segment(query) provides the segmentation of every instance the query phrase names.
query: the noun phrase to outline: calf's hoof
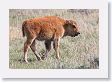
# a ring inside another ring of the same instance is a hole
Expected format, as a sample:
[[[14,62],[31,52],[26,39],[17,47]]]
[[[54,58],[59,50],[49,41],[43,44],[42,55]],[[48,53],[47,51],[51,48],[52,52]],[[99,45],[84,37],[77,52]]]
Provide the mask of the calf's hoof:
[[[29,63],[26,59],[25,61],[24,59],[25,63]]]
[[[40,61],[43,59],[40,57],[38,57],[37,60]]]
[[[46,58],[46,56],[44,55],[40,58],[43,60],[47,59]]]
[[[60,60],[60,57],[58,56],[55,57],[57,58],[55,59]]]

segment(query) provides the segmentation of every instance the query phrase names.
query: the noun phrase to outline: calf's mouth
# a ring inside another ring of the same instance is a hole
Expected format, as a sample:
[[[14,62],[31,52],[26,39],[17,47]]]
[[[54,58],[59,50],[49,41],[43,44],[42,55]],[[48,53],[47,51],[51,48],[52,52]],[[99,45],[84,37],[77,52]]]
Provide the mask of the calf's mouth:
[[[77,32],[73,35],[71,36],[73,37],[77,36],[81,33]]]
[[[78,32],[74,34],[76,35],[74,36],[77,36],[81,33]]]

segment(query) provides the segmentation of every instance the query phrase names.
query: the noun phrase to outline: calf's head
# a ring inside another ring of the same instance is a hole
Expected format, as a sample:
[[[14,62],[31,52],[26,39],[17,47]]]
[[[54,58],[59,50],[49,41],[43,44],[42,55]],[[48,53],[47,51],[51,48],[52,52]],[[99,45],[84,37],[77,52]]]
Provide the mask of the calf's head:
[[[64,27],[65,29],[65,35],[73,37],[77,36],[81,33],[79,33],[79,28],[76,22],[72,20],[66,20],[65,23]]]

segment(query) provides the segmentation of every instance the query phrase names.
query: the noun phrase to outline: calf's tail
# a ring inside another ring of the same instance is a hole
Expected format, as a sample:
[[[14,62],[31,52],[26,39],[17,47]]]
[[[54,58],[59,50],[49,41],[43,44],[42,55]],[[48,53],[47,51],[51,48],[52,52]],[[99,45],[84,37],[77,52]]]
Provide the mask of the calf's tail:
[[[25,36],[25,28],[24,30],[25,26],[25,22],[23,22],[22,27],[22,34],[24,38]]]

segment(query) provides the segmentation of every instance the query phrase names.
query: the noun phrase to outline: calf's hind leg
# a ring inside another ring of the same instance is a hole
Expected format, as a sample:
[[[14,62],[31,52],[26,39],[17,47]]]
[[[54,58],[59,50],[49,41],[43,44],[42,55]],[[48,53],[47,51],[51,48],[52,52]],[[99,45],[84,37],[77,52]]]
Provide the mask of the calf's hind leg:
[[[41,60],[41,58],[37,51],[36,45],[36,41],[34,40],[31,45],[30,47],[38,60]]]
[[[46,59],[44,58],[47,57],[48,54],[51,49],[51,40],[46,40],[45,42],[45,46],[46,50],[43,56],[42,55],[42,59]]]
[[[24,44],[24,58],[25,62],[29,63],[28,62],[27,57],[28,50],[34,39],[29,38],[31,39],[27,38],[26,42]]]

